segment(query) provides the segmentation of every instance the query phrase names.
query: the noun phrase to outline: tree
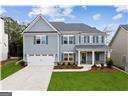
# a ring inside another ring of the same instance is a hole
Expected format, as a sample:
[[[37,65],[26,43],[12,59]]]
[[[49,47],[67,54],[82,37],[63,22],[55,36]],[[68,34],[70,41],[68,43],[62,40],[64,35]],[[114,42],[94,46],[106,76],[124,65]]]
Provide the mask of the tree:
[[[23,40],[22,33],[23,29],[22,25],[19,25],[17,21],[14,20],[10,17],[3,17],[3,18],[5,22],[5,33],[9,34],[8,35],[9,45],[9,56],[11,56],[18,57],[16,56],[21,57],[22,57],[23,53]]]

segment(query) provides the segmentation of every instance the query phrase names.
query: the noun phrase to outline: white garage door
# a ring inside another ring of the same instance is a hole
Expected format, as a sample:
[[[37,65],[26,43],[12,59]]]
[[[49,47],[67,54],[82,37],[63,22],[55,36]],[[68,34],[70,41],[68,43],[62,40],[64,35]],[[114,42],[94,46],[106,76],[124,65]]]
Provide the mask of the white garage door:
[[[52,64],[50,65],[54,64],[55,60],[55,56],[53,55],[44,55],[46,56],[38,55],[39,56],[35,55],[31,56],[32,55],[27,55],[27,61],[28,65],[43,65],[41,64],[45,65]]]

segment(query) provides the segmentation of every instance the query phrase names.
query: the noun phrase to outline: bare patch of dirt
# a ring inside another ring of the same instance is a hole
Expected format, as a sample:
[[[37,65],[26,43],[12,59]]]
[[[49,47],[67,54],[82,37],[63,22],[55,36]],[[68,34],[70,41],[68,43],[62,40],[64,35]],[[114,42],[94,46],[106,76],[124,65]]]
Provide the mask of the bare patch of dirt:
[[[93,72],[99,71],[106,72],[114,72],[118,71],[116,68],[112,67],[113,68],[103,67],[92,67],[90,71]]]
[[[80,66],[68,65],[61,65],[57,66],[54,66],[54,69],[82,69],[83,67],[84,66]]]

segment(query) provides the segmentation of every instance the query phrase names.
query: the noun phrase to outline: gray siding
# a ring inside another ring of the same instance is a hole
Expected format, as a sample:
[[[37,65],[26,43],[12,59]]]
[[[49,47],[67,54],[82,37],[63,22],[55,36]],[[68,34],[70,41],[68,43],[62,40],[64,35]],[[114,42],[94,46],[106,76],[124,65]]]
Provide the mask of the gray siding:
[[[50,34],[44,33],[37,33],[39,34],[35,33],[36,34],[32,33],[27,33],[29,34],[25,33],[24,34],[24,40],[23,38],[24,44],[23,42],[24,46],[23,44],[24,49],[23,47],[24,51],[24,56],[27,54],[55,54],[53,55],[58,54],[58,40],[57,33],[48,33]],[[37,35],[47,35],[48,37],[48,44],[43,44],[45,45],[41,44],[34,44],[34,36]],[[26,60],[26,58],[23,59]]]

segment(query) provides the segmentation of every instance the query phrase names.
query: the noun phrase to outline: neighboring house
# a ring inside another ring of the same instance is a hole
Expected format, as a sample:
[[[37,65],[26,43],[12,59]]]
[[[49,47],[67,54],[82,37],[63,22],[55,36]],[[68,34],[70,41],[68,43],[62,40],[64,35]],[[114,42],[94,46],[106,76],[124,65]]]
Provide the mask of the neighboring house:
[[[8,36],[9,35],[5,34],[4,27],[4,21],[0,16],[0,61],[6,60],[8,57]]]
[[[112,50],[111,56],[113,60],[115,65],[124,69],[128,71],[128,25],[120,25],[119,28],[118,28],[116,33],[112,39],[109,45]]]
[[[41,58],[37,61],[41,61],[45,63],[48,60],[46,59],[42,60],[40,59],[46,56],[54,56],[55,58],[55,62],[74,62],[78,64],[88,64],[101,63],[105,63],[106,61],[106,57],[109,50],[105,43],[106,33],[100,31],[95,28],[94,28],[82,23],[74,23],[54,22],[48,22],[45,18],[40,15],[38,15],[23,32],[23,50],[24,56],[23,56],[25,61],[28,62],[27,59],[29,57],[35,57],[31,60],[35,61],[37,58]]]

